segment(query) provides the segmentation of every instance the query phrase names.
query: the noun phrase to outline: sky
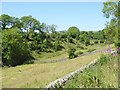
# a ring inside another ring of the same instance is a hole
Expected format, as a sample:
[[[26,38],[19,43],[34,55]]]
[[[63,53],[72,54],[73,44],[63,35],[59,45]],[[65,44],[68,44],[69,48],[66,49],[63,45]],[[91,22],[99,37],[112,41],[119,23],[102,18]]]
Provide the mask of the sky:
[[[105,24],[107,20],[102,12],[103,4],[102,2],[2,2],[2,12],[0,12],[0,14],[8,14],[8,15],[20,18],[20,17],[25,16],[31,15],[42,23],[43,22],[49,25],[53,25],[51,24],[57,25],[57,30],[60,31],[67,30],[69,27],[74,26],[78,27],[82,32],[84,30],[88,31],[93,30],[93,31],[97,30],[102,30],[105,26]]]

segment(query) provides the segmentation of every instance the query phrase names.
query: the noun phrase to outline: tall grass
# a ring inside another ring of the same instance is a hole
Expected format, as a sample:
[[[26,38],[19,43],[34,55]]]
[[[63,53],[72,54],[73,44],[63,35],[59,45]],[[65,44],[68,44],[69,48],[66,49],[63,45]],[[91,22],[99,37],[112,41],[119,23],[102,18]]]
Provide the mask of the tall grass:
[[[117,88],[118,86],[118,66],[117,57],[115,57],[109,54],[108,55],[104,55],[102,54],[99,59],[97,63],[95,65],[88,68],[83,72],[78,74],[77,74],[73,77],[67,82],[62,86],[60,87],[63,88]]]

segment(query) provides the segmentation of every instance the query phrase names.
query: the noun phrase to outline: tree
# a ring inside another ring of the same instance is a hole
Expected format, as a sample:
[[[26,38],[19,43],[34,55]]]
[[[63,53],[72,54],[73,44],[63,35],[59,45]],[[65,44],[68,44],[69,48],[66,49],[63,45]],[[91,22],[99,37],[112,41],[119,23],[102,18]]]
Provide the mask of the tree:
[[[16,28],[16,27],[20,29],[22,32],[22,23],[19,18],[13,17],[12,18],[13,21],[11,22],[13,23],[12,28]]]
[[[22,26],[22,24],[19,18],[13,17],[6,14],[2,14],[0,17],[0,22],[1,26],[0,24],[2,30],[12,28],[16,28],[16,27],[21,30]]]
[[[42,30],[41,29],[40,22],[31,16],[22,16],[24,17],[20,17],[22,18],[20,19],[23,25],[23,30],[26,30],[24,31],[29,32],[30,29],[37,30],[39,30],[41,33]]]
[[[3,31],[2,34],[3,35],[2,40],[2,47],[3,45],[2,50],[2,59],[3,65],[12,66],[14,66],[22,64],[26,62],[26,61],[30,61],[32,58],[30,54],[30,52],[28,48],[27,42],[26,41],[23,37],[19,30],[16,28],[11,28],[13,29],[5,30]]]
[[[2,14],[0,17],[0,21],[1,25],[0,26],[2,30],[5,29],[6,29],[10,26],[12,25],[12,17],[6,14]]]
[[[71,36],[70,37],[74,38],[79,39],[80,30],[78,28],[74,26],[70,27],[67,31],[67,34]]]
[[[110,32],[106,35],[111,35],[110,39],[111,38],[112,38],[116,44],[115,45],[119,45],[115,47],[120,47],[119,44],[116,43],[119,43],[120,41],[119,42],[120,38],[120,31],[119,27],[120,25],[118,17],[120,16],[120,9],[119,11],[120,7],[119,9],[119,3],[117,2],[105,2],[103,3],[104,5],[103,10],[102,10],[106,18],[112,17],[111,21],[106,25],[106,30],[109,30],[106,32]]]
[[[57,33],[56,32],[57,25],[51,24],[53,25],[49,25],[51,26],[49,27],[51,32],[53,33]]]

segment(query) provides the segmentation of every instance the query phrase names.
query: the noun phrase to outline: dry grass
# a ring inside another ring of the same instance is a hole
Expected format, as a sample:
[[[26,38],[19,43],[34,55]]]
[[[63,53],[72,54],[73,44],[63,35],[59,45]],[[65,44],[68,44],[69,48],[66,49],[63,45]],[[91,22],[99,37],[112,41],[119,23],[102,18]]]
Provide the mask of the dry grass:
[[[15,67],[14,67],[3,69],[3,87],[6,88],[12,88],[27,87],[31,88],[29,87],[35,88],[44,87],[50,83],[50,82],[67,74],[79,68],[83,65],[87,64],[91,61],[98,57],[100,54],[101,53],[96,53],[96,54],[84,56],[80,57],[70,60],[62,62],[52,63],[47,63],[39,64],[41,63],[28,65],[23,65]]]

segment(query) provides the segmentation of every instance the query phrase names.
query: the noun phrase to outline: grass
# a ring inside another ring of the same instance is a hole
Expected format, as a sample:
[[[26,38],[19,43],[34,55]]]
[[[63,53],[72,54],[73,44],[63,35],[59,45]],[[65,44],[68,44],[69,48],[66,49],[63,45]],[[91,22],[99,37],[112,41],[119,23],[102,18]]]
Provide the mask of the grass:
[[[35,59],[36,60],[58,60],[59,59],[68,57],[67,51],[67,47],[65,50],[54,52],[49,53],[43,52],[42,52],[39,54],[34,51],[33,53],[32,51],[32,55]],[[84,46],[85,48],[86,49],[76,48],[76,51],[77,49],[76,53],[79,52],[83,52],[83,53],[91,51],[94,51],[95,49],[100,50],[100,49],[108,47],[107,45],[103,44],[96,44],[91,46],[90,44],[88,47]],[[76,47],[76,45],[74,44],[70,44],[74,47]]]
[[[3,84],[3,88],[21,88],[19,87],[24,88],[40,88],[40,87],[42,88],[49,84],[51,82],[71,72],[81,67],[81,66],[89,63],[100,55],[100,53],[97,53],[92,55],[82,56],[77,58],[62,62],[52,63],[47,63],[39,64],[41,63],[27,65],[23,65],[15,67],[5,68],[3,70],[3,78],[2,76]]]
[[[102,62],[102,63],[100,62],[95,65],[91,67],[86,69],[83,73],[78,74],[74,77],[72,78],[61,87],[64,88],[117,88],[118,86],[118,64],[117,57],[113,57],[109,55],[108,56],[104,56],[104,57],[100,59],[105,59],[106,60],[101,60]]]
[[[42,52],[39,54],[35,52],[32,52],[32,56],[37,60],[54,60],[62,58],[65,58],[67,56],[67,52],[66,54],[65,50],[61,51],[54,52],[52,53],[53,52],[50,53]]]
[[[93,60],[97,58],[101,53],[102,52],[97,52],[97,53],[89,55],[78,57],[74,59],[68,60],[63,62],[49,63],[39,63],[24,65],[13,67],[7,68],[3,68],[2,70],[3,74],[2,79],[3,84],[3,88],[42,88],[49,84],[51,82],[71,72],[76,70],[77,69],[78,69],[84,65],[89,63]],[[60,55],[64,55],[64,52],[60,51],[62,52],[56,53],[56,57],[55,55],[54,58],[50,53],[44,54],[44,53],[42,54],[44,59],[43,60],[47,59],[60,58],[61,58]],[[106,46],[102,47],[104,46],[100,47],[100,49],[104,49],[105,48],[109,46]],[[97,47],[97,45],[92,47],[95,47],[93,48]],[[51,53],[54,55],[55,53]],[[51,58],[49,57],[47,56],[51,56]],[[98,46],[100,46],[99,44]]]

